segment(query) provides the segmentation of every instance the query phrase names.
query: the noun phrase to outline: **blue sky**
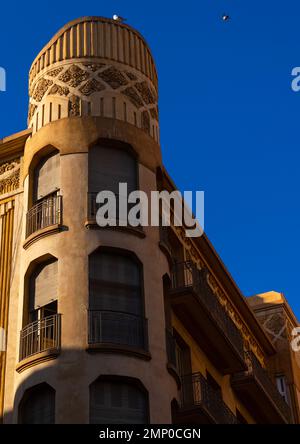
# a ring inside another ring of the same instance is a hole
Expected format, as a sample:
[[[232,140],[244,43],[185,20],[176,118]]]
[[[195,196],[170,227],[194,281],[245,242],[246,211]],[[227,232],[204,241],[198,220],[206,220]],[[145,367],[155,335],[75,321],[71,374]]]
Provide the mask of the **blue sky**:
[[[99,15],[111,17],[114,12],[123,16],[144,35],[150,45],[157,64],[160,83],[160,108],[161,142],[165,165],[181,190],[205,190],[205,227],[207,234],[245,295],[271,290],[283,291],[299,319],[300,313],[298,279],[300,240],[299,232],[300,206],[299,200],[300,174],[299,130],[300,126],[300,94],[291,90],[292,68],[300,65],[300,4],[298,0],[283,1],[275,0],[209,0],[177,2],[151,0],[151,2],[131,0],[123,1],[33,1],[29,3],[1,2],[0,65],[7,70],[7,93],[0,93],[0,138],[25,128],[27,108],[27,73],[34,57],[60,27],[72,19],[86,15]],[[231,17],[230,21],[223,23],[219,16],[227,12]]]

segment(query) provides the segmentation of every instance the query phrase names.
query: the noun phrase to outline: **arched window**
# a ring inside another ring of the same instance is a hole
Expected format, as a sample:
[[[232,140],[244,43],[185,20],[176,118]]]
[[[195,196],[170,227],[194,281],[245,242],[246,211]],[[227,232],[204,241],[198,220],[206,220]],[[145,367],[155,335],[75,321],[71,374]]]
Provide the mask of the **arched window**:
[[[62,213],[61,196],[58,194],[60,186],[60,156],[58,152],[54,152],[40,160],[36,167],[33,169],[31,177],[31,190],[32,190],[29,201],[29,210],[27,214],[26,237],[28,237],[35,232],[42,229],[56,225],[60,225],[62,222]]]
[[[27,390],[24,395],[19,405],[18,420],[20,424],[55,424],[55,390],[47,384],[43,383],[33,387]]]
[[[118,220],[118,205],[120,201],[120,197],[125,193],[120,192],[119,185],[121,183],[127,184],[128,194],[134,191],[138,190],[138,177],[137,160],[135,155],[129,146],[120,146],[107,141],[105,145],[96,145],[90,148],[89,153],[89,200],[88,219],[92,220],[95,219],[99,204],[96,204],[96,197],[99,192],[104,191],[109,191],[113,192],[116,198],[117,210],[117,222]]]
[[[58,282],[58,260],[52,259],[44,263],[38,265],[30,277],[29,282],[29,310],[28,317],[30,322],[42,319],[57,313]]]
[[[56,192],[60,187],[59,166],[60,168],[60,157],[58,152],[54,152],[47,156],[42,159],[34,169],[33,186],[33,203],[51,194]]]
[[[54,258],[36,266],[34,270],[26,279],[24,304],[23,315],[23,328],[20,334],[20,361],[28,357],[47,350],[53,350],[56,354],[60,349],[60,332],[61,318],[57,311],[58,287],[58,261]]]
[[[143,424],[148,423],[148,397],[146,392],[136,384],[125,381],[103,380],[100,378],[90,385],[90,424]]]
[[[109,343],[144,349],[146,348],[146,337],[144,313],[143,281],[142,274],[142,267],[139,261],[134,257],[124,252],[117,250],[102,251],[101,248],[89,256],[89,304],[90,314],[89,343]]]

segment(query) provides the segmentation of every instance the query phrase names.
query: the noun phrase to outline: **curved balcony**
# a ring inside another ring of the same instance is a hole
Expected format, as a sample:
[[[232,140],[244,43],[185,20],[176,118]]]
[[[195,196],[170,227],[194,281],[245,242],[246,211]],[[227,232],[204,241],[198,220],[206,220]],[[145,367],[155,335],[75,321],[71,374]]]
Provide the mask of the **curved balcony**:
[[[62,196],[55,194],[53,194],[44,198],[34,205],[30,209],[27,213],[26,220],[26,238],[30,237],[36,233],[49,228],[54,227],[59,227],[62,223]]]
[[[61,341],[61,314],[56,314],[29,324],[22,329],[20,333],[20,349],[19,358],[20,362],[25,360],[29,362],[45,360],[48,357],[54,357],[58,355],[60,351]],[[19,367],[22,367],[26,364],[23,364]]]
[[[147,355],[148,351],[148,336],[147,321],[145,318],[131,314],[122,312],[105,310],[89,310],[88,341],[90,350],[115,351],[120,351],[129,352],[136,351],[137,354],[143,354]]]

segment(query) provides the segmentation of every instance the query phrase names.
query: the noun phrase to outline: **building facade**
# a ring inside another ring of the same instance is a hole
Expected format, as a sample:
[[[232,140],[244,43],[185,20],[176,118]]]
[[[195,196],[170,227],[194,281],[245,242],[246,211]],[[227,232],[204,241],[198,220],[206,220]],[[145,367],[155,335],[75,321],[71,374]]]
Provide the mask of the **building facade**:
[[[245,299],[206,236],[187,238],[182,227],[127,226],[99,227],[96,221],[98,191],[108,190],[118,194],[118,183],[127,183],[128,191],[142,190],[149,196],[152,190],[173,192],[176,188],[162,163],[159,139],[158,86],[156,67],[148,45],[138,32],[125,24],[100,17],[83,17],[64,26],[41,51],[32,64],[29,75],[29,93],[28,130],[0,140],[0,324],[2,337],[0,395],[0,415],[4,423],[250,423],[299,423],[299,367],[287,338],[279,349],[261,323],[261,309]],[[285,377],[287,394],[282,389],[278,377]],[[289,365],[285,364],[285,355],[290,355]]]

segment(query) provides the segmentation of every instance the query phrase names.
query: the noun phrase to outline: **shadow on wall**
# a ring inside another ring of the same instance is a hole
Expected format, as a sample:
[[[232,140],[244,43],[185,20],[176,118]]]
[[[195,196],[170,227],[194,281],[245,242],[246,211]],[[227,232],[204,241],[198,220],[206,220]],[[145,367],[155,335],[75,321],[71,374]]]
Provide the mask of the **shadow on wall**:
[[[84,360],[85,350],[70,350],[63,350],[60,356],[52,361],[47,363],[47,367],[31,369],[31,374],[23,379],[15,393],[13,410],[4,412],[4,424],[114,424],[118,423],[129,424],[146,424],[150,422],[149,411],[149,402],[148,391],[139,379],[117,375],[105,374],[101,371],[97,374],[94,368],[92,373],[97,375],[95,378],[87,375]]]

